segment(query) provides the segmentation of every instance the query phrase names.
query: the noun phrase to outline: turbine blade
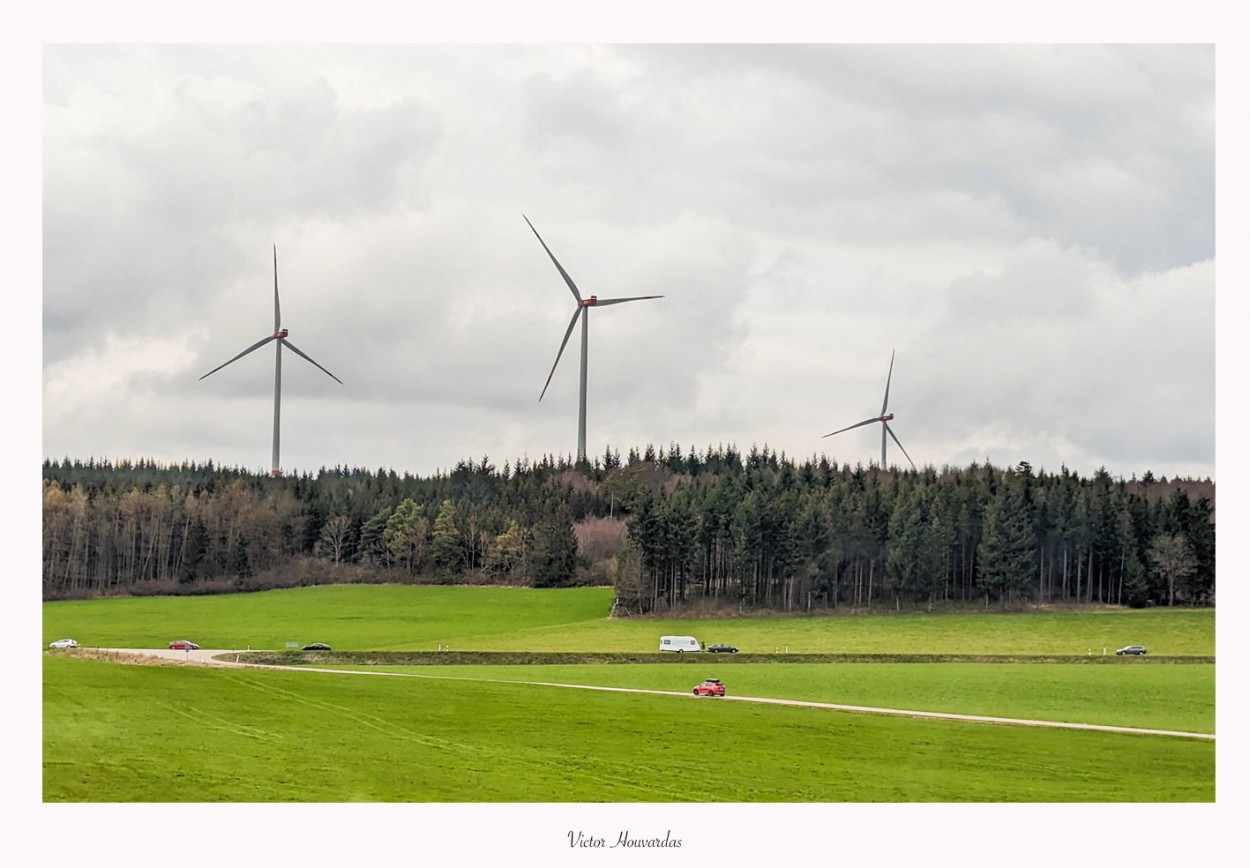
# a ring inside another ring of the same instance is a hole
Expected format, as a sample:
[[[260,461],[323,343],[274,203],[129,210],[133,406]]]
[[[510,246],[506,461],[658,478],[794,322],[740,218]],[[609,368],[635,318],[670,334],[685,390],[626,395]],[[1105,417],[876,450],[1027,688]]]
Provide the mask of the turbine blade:
[[[602,306],[615,304],[632,301],[661,298],[665,296],[659,295],[654,296],[633,297],[623,298],[598,299],[594,306]]]
[[[579,307],[575,311],[567,329],[554,363],[548,377],[539,400],[541,401],[550,382],[552,377],[577,321],[579,314],[581,314],[583,309]]]
[[[270,342],[275,339],[276,335],[270,335],[254,344],[226,362],[218,366],[199,378],[201,380],[248,354]]]
[[[889,423],[884,423],[884,428],[885,430],[898,446],[908,460],[914,470],[916,468],[915,464],[902,446],[898,439],[888,424]],[[884,437],[883,439],[883,445],[884,443]]]
[[[276,243],[273,248],[274,266],[274,303],[275,311],[274,330],[276,334],[280,330],[280,312],[278,292],[278,280],[276,250]]]
[[[523,217],[540,242],[555,266],[572,292],[575,298],[580,304],[582,297],[574,282],[564,269],[556,259],[541,237],[525,215],[523,213]]]
[[[822,437],[827,437],[869,424],[880,421],[879,417],[873,417],[847,427],[822,436]]]
[[[341,384],[341,380],[326,369],[297,347],[288,339],[283,338],[282,342],[285,346],[318,368]]]
[[[892,373],[892,367],[894,359],[894,351],[892,350],[891,360],[887,377],[887,381],[881,414],[882,416],[886,415],[886,407],[888,403],[889,390]]]

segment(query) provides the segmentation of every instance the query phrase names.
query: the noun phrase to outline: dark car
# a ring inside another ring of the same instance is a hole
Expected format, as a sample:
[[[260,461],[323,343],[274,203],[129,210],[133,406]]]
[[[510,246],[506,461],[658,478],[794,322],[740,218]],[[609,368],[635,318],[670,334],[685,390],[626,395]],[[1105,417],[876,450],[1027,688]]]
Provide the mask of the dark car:
[[[724,644],[711,644],[707,646],[706,651],[710,653],[738,653],[739,649],[735,646]]]
[[[175,640],[168,645],[171,650],[182,650],[187,651],[194,650],[198,650],[200,646],[197,644],[188,640]]]
[[[1119,649],[1114,652],[1118,655],[1144,655],[1148,652],[1145,647],[1138,645],[1130,645]]]
[[[721,697],[725,696],[725,688],[722,682],[717,678],[709,678],[693,689],[694,696],[704,696]]]
[[[306,646],[304,646],[302,650],[307,651],[330,651],[331,647],[324,643],[313,643]]]

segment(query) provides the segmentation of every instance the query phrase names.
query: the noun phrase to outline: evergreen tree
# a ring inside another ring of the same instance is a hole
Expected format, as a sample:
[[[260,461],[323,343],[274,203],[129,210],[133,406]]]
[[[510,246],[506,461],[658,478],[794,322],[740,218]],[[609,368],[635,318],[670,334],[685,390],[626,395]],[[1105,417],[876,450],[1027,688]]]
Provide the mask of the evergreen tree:
[[[1187,598],[1191,603],[1209,602],[1215,594],[1215,558],[1216,552],[1215,527],[1210,500],[1204,495],[1196,500],[1188,512],[1185,527],[1185,535],[1195,559],[1194,571],[1186,581]]]
[[[1126,503],[1119,512],[1117,519],[1117,534],[1121,553],[1118,585],[1113,599],[1115,603],[1137,608],[1143,607],[1148,597],[1148,586],[1145,569],[1138,552],[1138,545],[1132,515]]]
[[[448,572],[458,571],[463,558],[463,551],[458,523],[458,512],[451,500],[443,500],[435,521],[430,543],[430,558],[436,566]]]
[[[419,505],[410,498],[405,498],[386,521],[383,537],[390,562],[413,572],[418,571],[423,564],[426,551],[426,532],[428,524]]]
[[[183,548],[183,556],[178,575],[179,581],[184,584],[193,582],[200,577],[200,569],[207,554],[209,538],[207,528],[203,520],[198,516],[191,522]]]
[[[885,588],[898,598],[920,599],[926,596],[932,598],[941,562],[941,551],[935,528],[934,517],[927,488],[916,486],[897,497],[888,529]]]
[[[651,609],[651,601],[643,571],[640,553],[637,544],[628,538],[617,558],[613,574],[613,581],[616,598],[613,608],[632,614],[643,614]]]
[[[232,547],[228,566],[231,572],[240,583],[252,576],[251,564],[248,550],[250,542],[246,534],[238,534]]]
[[[380,564],[389,563],[389,556],[385,539],[385,530],[393,510],[387,507],[372,515],[362,523],[360,531],[360,543],[361,555],[367,562]]]
[[[986,511],[983,535],[978,552],[982,586],[1002,603],[1013,599],[1031,585],[1035,567],[1034,555],[1036,540],[1029,506],[1025,499],[1024,484],[1009,471],[1007,477],[997,490]]]
[[[987,464],[900,473],[838,464],[815,456],[800,463],[760,445],[743,454],[730,445],[684,450],[671,443],[666,451],[632,449],[628,467],[611,451],[591,468],[546,455],[536,464],[523,456],[496,473],[487,457],[426,477],[342,467],[277,478],[206,463],[163,467],[151,461],[44,461],[42,579],[45,598],[128,592],[145,583],[192,583],[247,575],[249,588],[283,584],[312,566],[300,559],[315,556],[348,566],[366,581],[390,566],[419,573],[433,566],[445,577],[482,568],[498,580],[531,584],[534,564],[552,562],[538,582],[574,582],[581,568],[572,525],[592,517],[624,520],[636,554],[599,552],[599,558],[635,559],[647,607],[678,605],[695,595],[758,607],[869,606],[885,593],[899,601],[976,600],[984,593],[1007,602],[1028,593],[1043,599],[1142,605],[1150,599],[1185,604],[1212,603],[1215,579],[1214,484],[1156,479],[1148,470],[1137,483],[1115,480],[1104,470],[1086,480],[1064,468],[1059,474],[1038,473],[1025,461],[1006,473]]]
[[[532,557],[533,587],[564,587],[572,584],[575,578],[578,561],[578,545],[567,505],[559,504],[536,526]]]

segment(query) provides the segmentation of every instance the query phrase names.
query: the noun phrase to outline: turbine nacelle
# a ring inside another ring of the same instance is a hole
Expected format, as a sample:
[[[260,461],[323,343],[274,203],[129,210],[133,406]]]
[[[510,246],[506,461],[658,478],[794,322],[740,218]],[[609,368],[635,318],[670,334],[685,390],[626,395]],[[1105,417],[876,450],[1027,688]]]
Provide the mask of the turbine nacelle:
[[[580,309],[598,305],[598,300],[596,295],[592,295],[588,298],[584,299],[578,301],[578,308]]]
[[[879,421],[886,422],[890,421],[894,419],[894,414],[890,413],[890,414],[883,415],[879,417]]]
[[[275,332],[273,336],[276,339],[280,339],[288,337],[289,331],[284,328]]]

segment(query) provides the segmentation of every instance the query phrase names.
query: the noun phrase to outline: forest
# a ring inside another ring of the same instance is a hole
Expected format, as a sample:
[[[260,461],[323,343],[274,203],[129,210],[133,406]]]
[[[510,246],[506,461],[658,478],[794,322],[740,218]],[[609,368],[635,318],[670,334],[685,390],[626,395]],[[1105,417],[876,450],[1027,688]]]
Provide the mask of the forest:
[[[732,447],[683,450],[672,444],[576,462],[566,458],[518,459],[498,468],[486,456],[424,478],[387,469],[334,468],[279,477],[206,463],[163,465],[150,461],[45,460],[43,468],[43,597],[48,600],[113,595],[224,593],[341,582],[484,583],[538,587],[614,585],[617,615],[720,609],[802,612],[977,606],[1015,608],[1038,604],[1215,605],[1215,500],[1213,481],[1157,478],[1150,471],[1126,481],[1100,470],[1091,476],[985,464],[920,470],[841,465],[816,455],[801,462],[756,446],[744,453]]]

